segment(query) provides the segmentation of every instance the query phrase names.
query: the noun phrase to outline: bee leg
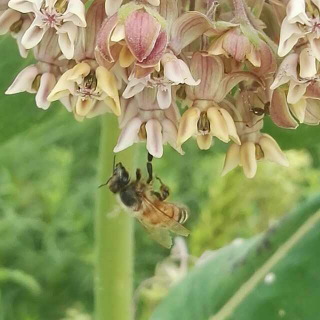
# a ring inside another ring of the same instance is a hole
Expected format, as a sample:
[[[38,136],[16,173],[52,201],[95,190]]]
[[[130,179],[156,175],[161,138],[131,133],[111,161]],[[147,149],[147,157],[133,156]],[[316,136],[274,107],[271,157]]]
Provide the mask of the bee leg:
[[[141,180],[141,170],[138,168],[136,171],[136,179],[137,181]]]
[[[147,162],[147,169],[148,175],[147,184],[150,184],[152,182],[153,178],[153,169],[152,164],[151,162]]]
[[[160,192],[159,194],[161,198],[160,200],[162,200],[162,201],[166,199],[166,197],[167,199],[170,193],[169,188],[169,187],[164,184],[161,179],[157,176],[156,177],[159,181],[161,185],[160,188]]]
[[[152,162],[153,158],[153,157],[148,151],[148,155],[147,160],[148,162]]]

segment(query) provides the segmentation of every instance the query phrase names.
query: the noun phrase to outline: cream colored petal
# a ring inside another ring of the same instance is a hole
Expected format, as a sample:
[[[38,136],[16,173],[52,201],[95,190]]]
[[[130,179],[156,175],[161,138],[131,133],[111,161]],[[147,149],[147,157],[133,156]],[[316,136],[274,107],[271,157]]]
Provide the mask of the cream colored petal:
[[[115,107],[113,111],[118,117],[121,113],[120,102],[117,87],[117,83],[115,78],[113,74],[105,68],[101,66],[99,66],[96,70],[97,86],[103,90],[109,97],[113,99]]]
[[[213,140],[212,135],[208,134],[206,135],[198,135],[197,138],[197,142],[199,149],[203,150],[207,150],[211,147]]]
[[[77,115],[85,117],[92,109],[93,108],[96,101],[97,100],[91,99],[83,99],[79,97],[76,104],[76,108],[75,110]]]
[[[119,63],[122,68],[126,68],[130,66],[135,60],[135,58],[130,51],[127,46],[123,46],[120,52],[119,59]]]
[[[209,54],[214,55],[223,55],[227,56],[227,54],[223,47],[224,36],[220,36],[218,39],[214,40],[210,47],[209,46],[208,52]]]
[[[108,107],[116,116],[120,116],[121,112],[119,114],[119,110],[117,105],[116,105],[114,100],[111,97],[107,97],[103,100],[104,102]]]
[[[207,116],[210,122],[210,131],[213,136],[215,136],[222,141],[227,143],[230,139],[229,140],[228,128],[225,120],[221,113],[220,113],[218,108],[214,107],[210,107],[207,111]]]
[[[305,12],[305,0],[291,0],[287,5],[286,9],[288,22],[291,24],[298,22],[302,24],[306,24],[309,25],[309,19],[306,13]]]
[[[306,91],[307,88],[307,84],[302,84],[294,82],[295,81],[290,81],[290,83],[287,97],[287,101],[289,104],[293,104],[298,103],[298,102],[303,96]]]
[[[79,83],[81,83],[83,78],[87,76],[90,72],[90,67],[87,63],[83,62],[79,63],[74,67],[74,68],[69,71],[71,71],[69,75],[68,76],[67,80],[71,81],[75,81]]]
[[[240,150],[240,164],[242,165],[244,173],[247,178],[252,178],[255,176],[257,169],[257,163],[255,155],[256,147],[254,143],[252,142],[245,142],[241,145]]]
[[[293,104],[290,105],[290,110],[293,114],[299,121],[301,123],[303,123],[305,118],[306,112],[307,103],[306,99],[300,99],[297,103]]]
[[[196,133],[197,129],[197,123],[199,119],[200,115],[200,110],[197,108],[191,107],[193,108],[188,109],[182,116],[179,126],[178,133],[177,141],[177,145],[180,146],[187,140]]]
[[[235,168],[240,164],[240,147],[238,144],[234,144],[234,143],[230,145],[227,151],[222,172],[222,176],[226,175],[229,172]]]
[[[300,68],[300,77],[305,78],[313,77],[317,72],[316,59],[311,48],[306,48],[301,51],[301,52],[299,56]]]
[[[256,50],[253,44],[251,50],[249,54],[247,54],[247,59],[251,62],[254,67],[260,67],[261,65],[261,57],[260,52],[257,48]]]
[[[270,161],[275,162],[283,166],[288,167],[289,165],[288,159],[282,151],[277,143],[270,135],[266,134],[262,134],[262,135],[259,140],[259,144],[261,147],[264,154],[264,158]]]
[[[125,39],[125,27],[123,23],[118,23],[113,32],[111,37],[111,41],[116,42],[118,42],[124,39]]]
[[[236,127],[233,119],[227,110],[220,108],[219,110],[224,118],[225,121],[227,126],[228,132],[230,137],[236,144],[240,145],[241,143],[240,139],[237,133]]]
[[[48,101],[52,101],[59,100],[59,99],[75,92],[75,84],[73,81],[69,81],[68,79],[70,75],[71,75],[73,71],[72,70],[68,70],[62,75],[48,97]]]
[[[39,44],[39,43],[42,39],[46,31],[46,29],[45,28],[41,28],[33,24],[26,30],[21,40],[22,45],[27,49],[30,49],[34,47]]]
[[[87,26],[85,18],[85,7],[82,1],[80,0],[71,0],[73,1],[69,1],[67,9],[65,13],[64,12],[65,19],[63,20],[68,21],[69,21],[80,27],[85,27]]]
[[[107,16],[111,16],[115,13],[117,12],[117,11],[120,7],[123,1],[124,0],[106,0],[105,3],[105,9]]]
[[[281,58],[285,56],[289,53],[300,38],[304,37],[304,34],[296,24],[290,24],[287,19],[286,17],[283,21],[281,26],[280,39],[278,50],[278,54]]]

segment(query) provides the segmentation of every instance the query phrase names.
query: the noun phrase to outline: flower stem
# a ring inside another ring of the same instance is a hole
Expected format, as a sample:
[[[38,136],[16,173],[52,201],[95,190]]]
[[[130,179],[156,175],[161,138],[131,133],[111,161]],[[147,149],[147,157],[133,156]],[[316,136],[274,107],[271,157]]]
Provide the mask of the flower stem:
[[[133,251],[133,219],[126,213],[122,211],[117,200],[115,195],[111,193],[108,187],[103,187],[98,190],[97,207],[95,222],[96,259],[95,282],[95,320],[129,320],[133,318],[132,301]],[[103,116],[100,146],[99,173],[99,184],[105,183],[112,173],[113,161],[113,149],[116,143],[119,133],[117,119],[111,115]],[[132,172],[133,162],[133,154],[132,147],[117,157],[117,162],[122,162],[130,172]]]

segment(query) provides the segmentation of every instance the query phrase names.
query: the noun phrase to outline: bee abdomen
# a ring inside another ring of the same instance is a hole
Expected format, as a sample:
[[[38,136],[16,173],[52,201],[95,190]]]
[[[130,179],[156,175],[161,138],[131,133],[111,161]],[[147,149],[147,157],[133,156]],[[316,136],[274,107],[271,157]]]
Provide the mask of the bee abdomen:
[[[179,218],[178,222],[181,224],[185,223],[188,218],[188,213],[186,209],[184,208],[180,208],[179,213]]]

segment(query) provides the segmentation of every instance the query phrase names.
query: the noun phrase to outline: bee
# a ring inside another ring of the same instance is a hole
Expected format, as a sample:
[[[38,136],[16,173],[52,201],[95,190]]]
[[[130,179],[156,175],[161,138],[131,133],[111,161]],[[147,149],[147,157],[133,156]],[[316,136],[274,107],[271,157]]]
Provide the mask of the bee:
[[[130,182],[130,177],[128,172],[121,162],[114,165],[113,173],[107,182],[101,185],[100,187],[107,185],[112,193],[118,194],[122,204],[132,212],[134,217],[138,219],[142,225],[148,232],[152,238],[163,246],[169,249],[172,245],[172,240],[169,231],[182,236],[188,236],[191,232],[182,225],[188,219],[188,213],[186,208],[166,201],[169,195],[169,188],[163,183],[159,177],[156,177],[159,181],[161,185],[159,191],[155,191],[153,187],[153,171],[151,162],[147,162],[148,180],[142,179],[141,170],[139,169],[136,170],[136,180]]]

